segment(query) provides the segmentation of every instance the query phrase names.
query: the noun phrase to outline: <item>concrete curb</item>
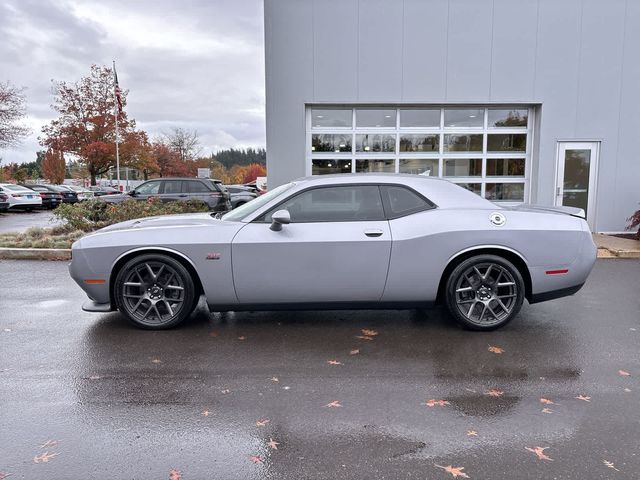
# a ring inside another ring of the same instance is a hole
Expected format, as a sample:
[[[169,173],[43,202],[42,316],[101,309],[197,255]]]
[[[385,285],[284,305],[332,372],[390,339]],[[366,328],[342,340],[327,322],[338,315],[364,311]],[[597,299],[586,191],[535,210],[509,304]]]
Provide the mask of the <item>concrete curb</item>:
[[[609,235],[599,234],[594,234],[593,237],[598,249],[598,258],[640,258],[640,242],[636,240],[621,238]]]
[[[71,259],[71,249],[55,249],[33,248],[0,248],[0,259],[23,260],[51,260],[56,261],[60,260],[62,261]]]

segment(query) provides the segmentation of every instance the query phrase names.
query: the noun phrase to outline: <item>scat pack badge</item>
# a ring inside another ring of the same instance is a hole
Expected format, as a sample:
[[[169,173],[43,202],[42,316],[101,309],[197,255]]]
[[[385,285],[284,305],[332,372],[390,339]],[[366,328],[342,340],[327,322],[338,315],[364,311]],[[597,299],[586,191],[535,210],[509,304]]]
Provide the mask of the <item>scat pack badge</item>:
[[[491,223],[497,226],[503,226],[506,222],[506,217],[501,213],[497,212],[493,212],[489,215],[489,219]]]
[[[221,257],[220,253],[214,252],[208,252],[206,256],[206,260],[219,260]]]

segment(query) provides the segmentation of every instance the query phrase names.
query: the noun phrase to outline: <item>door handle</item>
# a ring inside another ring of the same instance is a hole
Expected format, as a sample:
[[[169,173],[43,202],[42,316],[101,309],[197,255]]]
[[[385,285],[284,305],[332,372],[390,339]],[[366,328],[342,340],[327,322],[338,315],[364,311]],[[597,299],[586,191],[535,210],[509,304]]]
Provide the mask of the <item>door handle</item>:
[[[185,194],[181,194],[177,196],[181,197],[187,197],[187,195]]]
[[[369,237],[380,237],[383,233],[383,231],[378,229],[369,229],[364,231],[365,235]]]

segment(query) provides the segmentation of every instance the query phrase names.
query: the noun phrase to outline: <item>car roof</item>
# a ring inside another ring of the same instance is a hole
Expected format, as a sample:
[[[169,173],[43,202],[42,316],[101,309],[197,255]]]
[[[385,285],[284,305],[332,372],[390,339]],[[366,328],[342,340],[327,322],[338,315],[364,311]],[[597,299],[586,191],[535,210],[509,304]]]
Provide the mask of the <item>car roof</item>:
[[[491,202],[470,191],[443,178],[411,174],[379,173],[351,173],[349,174],[335,174],[303,177],[294,181],[299,187],[306,188],[317,185],[361,184],[365,183],[380,184],[396,184],[410,187],[422,194],[432,202],[442,208],[500,208]]]

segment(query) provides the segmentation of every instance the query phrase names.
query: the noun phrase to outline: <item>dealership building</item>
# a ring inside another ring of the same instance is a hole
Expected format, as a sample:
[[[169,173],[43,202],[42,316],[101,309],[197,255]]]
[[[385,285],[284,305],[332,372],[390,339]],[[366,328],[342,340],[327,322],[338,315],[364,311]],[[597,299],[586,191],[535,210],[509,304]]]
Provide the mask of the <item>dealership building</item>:
[[[443,177],[495,202],[577,206],[585,209],[592,231],[623,232],[627,219],[640,205],[640,1],[628,0],[265,0],[266,107],[268,187],[272,187],[302,176],[352,172],[394,172]]]

